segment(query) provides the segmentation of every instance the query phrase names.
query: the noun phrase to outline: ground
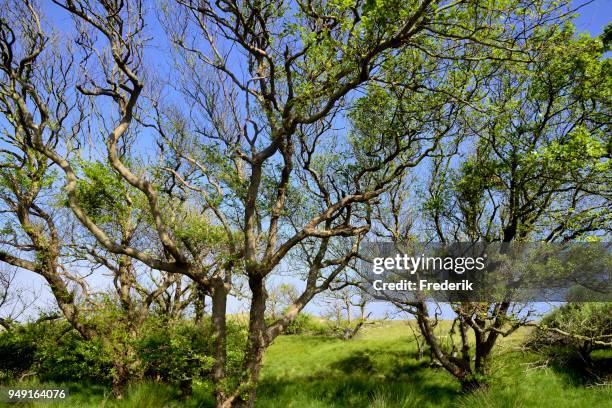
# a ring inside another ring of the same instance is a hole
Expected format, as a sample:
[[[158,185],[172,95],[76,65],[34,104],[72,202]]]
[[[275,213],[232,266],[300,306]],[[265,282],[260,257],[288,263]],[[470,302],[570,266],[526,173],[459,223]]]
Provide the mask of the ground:
[[[355,339],[347,341],[322,337],[301,335],[280,336],[265,355],[257,406],[263,408],[292,407],[326,408],[331,407],[553,407],[612,407],[612,386],[588,385],[577,376],[551,367],[537,368],[540,358],[521,349],[520,344],[526,333],[522,331],[503,341],[497,349],[494,359],[492,381],[486,390],[470,394],[462,394],[456,381],[441,368],[432,367],[428,356],[418,361],[414,338],[407,322],[392,321],[366,327]],[[204,385],[195,388],[194,397],[187,401],[180,401],[176,390],[170,387],[150,383],[132,387],[123,401],[112,400],[104,388],[70,384],[70,398],[62,403],[19,404],[19,407],[156,407],[206,407],[212,404],[210,388]],[[21,386],[35,386],[29,382]]]

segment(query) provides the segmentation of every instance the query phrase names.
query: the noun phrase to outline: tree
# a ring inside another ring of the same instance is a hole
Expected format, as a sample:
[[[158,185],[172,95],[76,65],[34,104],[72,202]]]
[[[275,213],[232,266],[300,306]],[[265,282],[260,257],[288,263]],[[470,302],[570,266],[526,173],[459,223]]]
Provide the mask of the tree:
[[[1,236],[0,261],[40,275],[45,279],[63,315],[85,339],[103,342],[114,359],[115,366],[114,391],[119,396],[128,380],[139,377],[136,358],[128,336],[136,336],[150,309],[166,291],[175,288],[176,301],[172,305],[184,309],[187,304],[180,296],[190,292],[180,288],[182,275],[168,274],[151,274],[151,280],[137,278],[139,265],[129,256],[109,253],[79,226],[74,224],[62,208],[66,200],[59,191],[58,173],[54,162],[42,152],[58,147],[59,141],[77,137],[87,115],[82,99],[72,91],[76,77],[74,56],[68,52],[63,54],[58,51],[63,43],[59,39],[46,36],[37,10],[32,2],[16,1],[3,5],[0,20],[1,65],[0,106],[2,113],[2,148],[0,152],[0,200],[4,225]],[[83,211],[101,227],[125,244],[144,239],[143,232],[149,225],[139,208],[139,199],[134,192],[123,187],[103,163],[78,160],[73,165],[82,176],[74,186]],[[83,266],[90,266],[92,270],[102,267],[112,274],[115,293],[107,297],[92,292],[86,278],[92,274]],[[67,153],[76,149],[67,145]]]
[[[610,64],[602,55],[603,49],[599,40],[582,36],[576,38],[570,24],[563,27],[552,27],[544,47],[536,47],[530,63],[495,65],[494,76],[486,78],[483,102],[473,105],[458,128],[463,141],[432,161],[431,173],[424,189],[424,224],[405,229],[400,216],[408,201],[396,192],[390,195],[378,217],[379,230],[397,244],[416,240],[424,234],[443,243],[452,242],[570,242],[586,238],[593,239],[610,231],[609,209],[610,204],[609,183],[610,169],[609,154],[606,149],[608,132]],[[438,361],[469,390],[486,384],[491,355],[498,338],[511,334],[529,321],[530,313],[514,302],[510,292],[499,302],[458,302],[450,304],[456,315],[449,332],[450,346],[435,330],[439,314],[432,314],[426,298],[405,302],[395,301],[397,306],[415,315],[422,334]],[[469,332],[474,335],[474,344],[469,339]]]
[[[268,318],[275,320],[282,316],[286,308],[293,304],[298,296],[298,291],[296,287],[289,283],[282,283],[268,290]]]
[[[331,325],[334,332],[342,339],[347,340],[354,338],[368,321],[372,313],[366,313],[367,304],[372,301],[372,297],[366,292],[353,285],[348,285],[341,288],[335,288],[329,291],[324,298],[323,301],[327,308],[327,318]]]
[[[530,34],[529,24],[540,25],[549,11],[529,3],[502,10],[475,7],[465,4],[426,2],[358,2],[354,4],[316,2],[278,3],[197,2],[179,1],[185,8],[168,23],[172,41],[179,47],[179,64],[186,79],[182,90],[191,103],[190,117],[198,119],[193,132],[197,140],[170,144],[192,178],[180,177],[192,191],[199,191],[221,214],[219,224],[235,226],[243,235],[242,243],[230,251],[242,258],[251,293],[249,349],[245,363],[250,404],[263,350],[291,321],[315,294],[324,290],[354,257],[356,248],[370,225],[369,205],[409,168],[418,165],[450,130],[455,111],[445,109],[444,98],[461,97],[454,92],[445,95],[443,84],[426,76],[439,70],[448,74],[452,67],[464,72],[470,69],[452,61],[474,62],[485,58],[509,59],[522,57],[520,47],[512,47]],[[338,142],[328,140],[335,124],[345,123],[343,107],[353,108],[349,102],[361,85],[379,83],[379,100],[372,103],[398,122],[403,118],[401,107],[389,104],[388,85],[377,73],[390,60],[397,58],[415,74],[409,86],[422,91],[425,106],[410,125],[396,133],[371,122],[355,129],[349,137],[337,136]],[[264,280],[282,261],[296,253],[304,256],[306,289],[282,319],[265,328],[265,299]],[[516,19],[524,8],[538,16],[521,30],[490,22]],[[207,146],[202,152],[193,151],[192,146]],[[324,280],[319,274],[334,267]],[[221,157],[223,165],[210,166]],[[430,103],[425,96],[437,95]],[[227,396],[217,392],[220,402]],[[332,259],[324,258],[337,251]]]

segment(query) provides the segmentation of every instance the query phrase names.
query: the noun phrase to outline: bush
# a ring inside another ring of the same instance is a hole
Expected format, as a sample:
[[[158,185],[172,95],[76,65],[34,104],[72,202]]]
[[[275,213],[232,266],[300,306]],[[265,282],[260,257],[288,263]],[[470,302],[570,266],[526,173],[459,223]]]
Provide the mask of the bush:
[[[227,363],[226,368],[229,379],[237,379],[242,373],[242,366],[248,334],[248,329],[246,325],[238,321],[228,319],[227,324]],[[214,339],[209,335],[209,346],[212,355],[214,348]]]
[[[34,339],[31,330],[25,330],[21,327],[16,325],[13,330],[0,332],[0,354],[3,358],[0,358],[0,381],[5,381],[20,377],[29,371],[34,363],[34,356],[36,349]]]
[[[202,334],[202,329],[188,322],[181,322],[171,325],[163,324],[158,320],[151,320],[147,325],[141,339],[136,340],[136,349],[145,367],[145,376],[150,378],[163,380],[164,382],[178,384],[198,378],[203,378],[212,368],[213,360],[206,340]]]
[[[284,333],[287,334],[301,334],[322,335],[324,336],[331,335],[332,331],[330,326],[325,322],[307,313],[299,313],[293,321],[287,328]]]
[[[4,380],[14,380],[26,374],[34,374],[43,381],[93,381],[105,384],[110,383],[111,375],[111,361],[102,351],[102,347],[98,343],[85,341],[71,327],[66,321],[59,320],[46,322],[17,325],[11,330],[0,333],[0,355],[4,355],[0,362],[0,371]]]
[[[157,318],[151,318],[147,323],[140,338],[136,344],[136,349],[141,360],[145,367],[145,377],[180,386],[184,390],[188,390],[193,381],[205,382],[209,381],[214,362],[213,356],[215,347],[210,320],[208,318],[198,326],[190,321],[181,321],[168,324]],[[226,340],[227,350],[226,370],[228,385],[235,386],[242,372],[242,366],[245,346],[247,339],[247,329],[245,325],[230,319],[227,322],[227,336]]]
[[[42,381],[67,382],[93,382],[110,386],[113,379],[113,359],[126,359],[119,352],[119,340],[136,353],[130,359],[136,362],[145,377],[167,383],[181,386],[194,380],[207,382],[213,365],[214,342],[209,320],[199,326],[189,321],[168,322],[160,316],[150,316],[143,325],[136,338],[123,333],[118,340],[124,326],[120,324],[107,329],[105,338],[106,346],[97,341],[86,341],[64,320],[60,320],[23,324],[15,324],[13,330],[0,332],[0,382],[14,381],[25,375],[35,375]],[[241,371],[247,335],[246,326],[230,320],[227,327],[227,348],[228,376],[237,378]],[[98,329],[101,323],[110,324],[108,320],[97,318]]]
[[[612,348],[608,345],[612,340],[612,304],[603,302],[599,303],[569,303],[554,310],[545,316],[540,323],[540,328],[536,329],[528,339],[526,343],[528,347],[553,359],[555,363],[563,365],[577,365],[583,368],[592,367],[591,353],[596,350]]]

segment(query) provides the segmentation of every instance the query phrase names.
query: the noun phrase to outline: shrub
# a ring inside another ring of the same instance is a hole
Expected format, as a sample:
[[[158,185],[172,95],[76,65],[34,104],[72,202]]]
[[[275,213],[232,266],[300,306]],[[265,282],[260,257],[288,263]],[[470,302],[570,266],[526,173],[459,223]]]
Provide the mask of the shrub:
[[[229,378],[236,379],[242,374],[242,366],[245,350],[245,346],[247,342],[248,330],[247,325],[238,321],[228,319],[227,324],[227,361],[226,368]],[[214,345],[212,336],[209,336],[209,346],[212,355]]]
[[[594,303],[569,303],[554,310],[545,316],[540,323],[540,328],[536,329],[528,339],[526,344],[531,349],[547,355],[557,363],[563,365],[576,365],[586,368],[592,366],[591,354],[594,350],[610,348],[612,340],[612,303],[598,302]]]
[[[287,334],[303,334],[308,326],[312,324],[313,318],[311,315],[304,313],[299,313],[286,329],[285,332]]]
[[[331,335],[332,331],[329,324],[307,313],[299,313],[293,321],[287,328],[284,333],[287,334],[301,334],[322,335],[324,336]]]
[[[118,338],[123,327],[120,323],[107,331],[106,346],[97,341],[86,341],[64,320],[60,320],[23,324],[15,324],[13,330],[0,332],[0,381],[14,381],[26,374],[36,375],[41,381],[70,382],[94,382],[107,385],[112,384],[115,359],[126,359],[118,353],[118,340],[136,352],[131,359],[137,361],[145,377],[171,384],[182,386],[194,380],[207,382],[213,365],[214,341],[211,335],[210,321],[204,321],[202,325],[196,325],[190,321],[169,322],[159,316],[150,316],[144,323],[136,337],[125,334]],[[227,328],[227,364],[229,378],[238,377],[241,371],[247,334],[245,325],[229,320]],[[103,321],[109,324],[106,319],[96,318],[97,325]]]
[[[34,363],[34,356],[36,349],[32,330],[26,330],[21,326],[16,325],[12,330],[0,332],[0,354],[3,358],[0,358],[0,381],[6,381],[14,378],[18,378],[29,371]]]
[[[136,341],[136,349],[145,367],[145,375],[150,378],[163,380],[164,382],[178,384],[198,378],[203,378],[212,368],[213,360],[206,339],[202,334],[202,329],[189,322],[180,322],[171,325],[162,323],[158,320],[151,320],[147,325],[141,338]]]
[[[101,384],[110,384],[112,379],[112,363],[111,356],[104,352],[103,347],[97,342],[83,340],[78,333],[65,324],[62,336],[48,337],[42,341],[35,355],[37,375],[43,381],[63,382],[67,381],[82,382],[93,382]]]
[[[65,320],[54,321],[17,325],[11,330],[0,333],[0,355],[4,355],[0,362],[0,371],[4,380],[14,380],[26,374],[34,374],[44,381],[93,381],[101,383],[110,383],[111,361],[103,352],[99,344],[85,341],[71,327]]]

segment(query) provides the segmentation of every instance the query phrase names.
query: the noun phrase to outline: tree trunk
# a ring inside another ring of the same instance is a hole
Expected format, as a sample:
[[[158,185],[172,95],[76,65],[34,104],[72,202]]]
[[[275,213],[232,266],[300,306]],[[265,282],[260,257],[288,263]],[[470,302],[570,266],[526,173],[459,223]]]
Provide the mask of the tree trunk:
[[[192,396],[193,392],[193,382],[191,378],[189,379],[184,379],[180,381],[179,386],[181,393],[181,398],[184,399],[188,398],[188,397]]]
[[[228,290],[220,277],[213,281],[211,289],[212,305],[212,320],[213,336],[215,344],[215,360],[213,368],[213,379],[215,386],[215,398],[219,407],[227,400],[225,385],[227,356],[227,324],[226,315]]]
[[[461,385],[462,391],[466,393],[476,391],[476,390],[484,388],[486,384],[479,381],[471,376],[469,376],[460,381]]]
[[[124,394],[127,388],[129,380],[129,371],[125,364],[118,362],[114,361],[113,366],[114,372],[112,380],[112,392],[113,396],[117,399],[123,399]]]
[[[243,367],[244,373],[243,381],[241,381],[241,395],[237,405],[250,408],[254,407],[256,396],[256,387],[260,371],[263,354],[268,343],[267,338],[265,318],[266,302],[266,293],[264,281],[262,277],[253,274],[249,279],[249,284],[252,294],[250,314],[248,344]]]
[[[122,399],[125,391],[128,387],[130,383],[136,383],[143,378],[142,364],[133,346],[127,342],[113,343],[108,337],[102,340],[108,343],[106,345],[112,352],[112,363],[113,367],[112,386],[112,392],[116,399]],[[129,334],[131,338],[136,338],[137,332],[134,331]]]
[[[194,319],[194,323],[199,326],[204,322],[205,313],[206,291],[202,288],[196,287],[197,295],[196,299],[194,303],[195,314]]]
[[[443,349],[438,341],[428,317],[428,310],[426,304],[423,302],[419,302],[416,306],[418,311],[416,316],[418,324],[425,341],[430,348],[431,352],[439,363],[450,373],[461,382],[463,388],[464,383],[468,386],[474,382],[471,367],[463,365],[461,360],[455,357],[453,357],[445,351]]]

